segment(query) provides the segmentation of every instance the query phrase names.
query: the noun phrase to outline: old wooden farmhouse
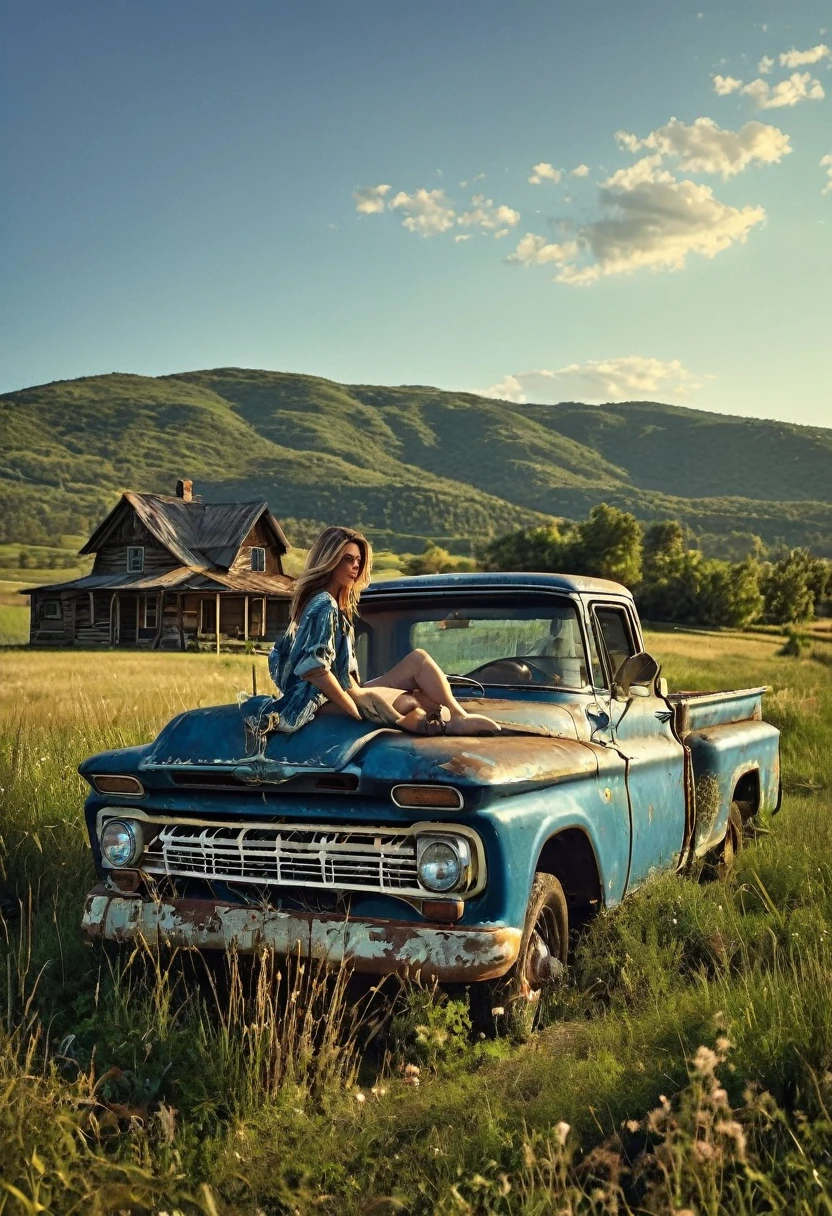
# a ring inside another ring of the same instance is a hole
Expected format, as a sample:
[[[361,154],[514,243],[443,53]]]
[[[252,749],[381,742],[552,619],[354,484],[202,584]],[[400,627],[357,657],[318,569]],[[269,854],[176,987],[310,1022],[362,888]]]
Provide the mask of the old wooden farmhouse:
[[[77,580],[27,589],[31,599],[30,643],[39,645],[166,648],[185,649],[194,642],[220,646],[220,642],[271,641],[286,627],[294,580],[283,573],[282,560],[289,543],[266,502],[205,503],[193,495],[191,481],[178,481],[175,496],[126,492],[80,552],[96,556],[91,574]]]

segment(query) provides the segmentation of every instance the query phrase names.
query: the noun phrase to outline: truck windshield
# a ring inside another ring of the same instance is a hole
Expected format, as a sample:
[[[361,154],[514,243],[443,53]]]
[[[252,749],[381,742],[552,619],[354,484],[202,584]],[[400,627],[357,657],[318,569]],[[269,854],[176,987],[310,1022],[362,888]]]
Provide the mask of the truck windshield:
[[[361,603],[361,619],[356,622],[356,649],[362,679],[377,678],[416,647],[426,650],[446,673],[470,676],[485,685],[518,687],[528,685],[582,689],[589,684],[586,657],[575,606],[566,598],[549,597],[532,599],[513,597],[501,600],[496,597],[444,600],[431,599],[397,606]]]

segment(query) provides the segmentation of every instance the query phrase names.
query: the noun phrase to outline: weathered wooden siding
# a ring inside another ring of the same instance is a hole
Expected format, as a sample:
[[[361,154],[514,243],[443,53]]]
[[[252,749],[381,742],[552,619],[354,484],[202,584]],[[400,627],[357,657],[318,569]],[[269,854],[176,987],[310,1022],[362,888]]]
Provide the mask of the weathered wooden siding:
[[[280,552],[274,547],[274,539],[271,531],[261,519],[253,527],[243,541],[239,551],[230,569],[234,572],[242,572],[251,570],[251,548],[256,547],[261,547],[265,549],[265,573],[282,575],[283,571]]]
[[[181,561],[156,539],[139,519],[132,509],[126,507],[124,515],[96,555],[93,574],[109,574],[128,573],[127,551],[130,546],[144,546],[144,573],[154,573],[172,569],[181,565]]]
[[[30,644],[65,646],[73,644],[73,635],[75,615],[74,597],[68,592],[32,591],[30,598]],[[47,605],[60,605],[60,616],[46,616]]]
[[[74,641],[77,646],[96,646],[109,647],[111,643],[111,615],[114,605],[114,592],[78,593],[75,599],[76,609]]]

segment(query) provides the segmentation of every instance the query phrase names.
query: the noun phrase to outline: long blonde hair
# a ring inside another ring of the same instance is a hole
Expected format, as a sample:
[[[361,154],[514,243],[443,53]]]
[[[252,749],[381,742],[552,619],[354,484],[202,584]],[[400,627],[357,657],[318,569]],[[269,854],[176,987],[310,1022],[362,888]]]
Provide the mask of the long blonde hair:
[[[355,543],[361,551],[362,561],[358,576],[351,589],[342,588],[339,593],[339,606],[351,623],[357,611],[360,594],[370,581],[372,566],[372,548],[368,540],[358,531],[347,527],[333,526],[323,530],[316,539],[308,552],[304,568],[296,582],[290,610],[290,622],[297,623],[309,599],[318,592],[327,588],[333,571],[338,565],[348,544]]]

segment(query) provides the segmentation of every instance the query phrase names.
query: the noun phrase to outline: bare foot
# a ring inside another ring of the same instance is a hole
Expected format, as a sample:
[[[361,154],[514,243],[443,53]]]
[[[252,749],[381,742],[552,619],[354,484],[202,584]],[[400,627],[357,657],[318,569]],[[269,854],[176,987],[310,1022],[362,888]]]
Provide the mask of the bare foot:
[[[467,714],[463,716],[454,716],[446,725],[446,733],[450,735],[464,736],[469,735],[493,734],[500,733],[500,726],[487,716],[479,714]]]

